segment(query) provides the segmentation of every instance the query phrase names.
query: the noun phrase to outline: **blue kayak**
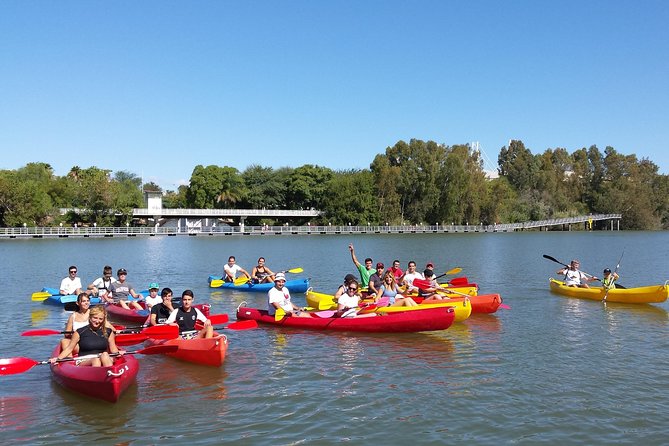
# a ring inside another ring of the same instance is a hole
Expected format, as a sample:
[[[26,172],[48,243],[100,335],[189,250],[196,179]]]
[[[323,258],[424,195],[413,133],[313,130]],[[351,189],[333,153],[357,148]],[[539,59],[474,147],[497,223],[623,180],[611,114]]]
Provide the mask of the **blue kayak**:
[[[47,304],[58,305],[63,305],[69,303],[77,303],[77,295],[63,295],[59,294],[60,290],[57,288],[44,287],[41,292],[46,292],[51,294],[51,296],[47,297],[43,302]],[[91,297],[90,299],[91,305],[94,305],[102,303],[102,300],[98,297]],[[148,296],[148,290],[144,290],[137,293]],[[134,300],[131,296],[129,300]]]
[[[225,282],[221,285],[213,288],[222,289],[229,289],[247,292],[267,292],[275,285],[272,283],[268,283],[256,284],[249,282],[240,285],[236,285],[232,282]],[[309,287],[310,278],[305,279],[299,279],[289,280],[285,282],[285,287],[287,287],[291,293],[305,293]],[[208,279],[209,285],[214,280],[221,280],[223,276],[218,276],[210,275]]]

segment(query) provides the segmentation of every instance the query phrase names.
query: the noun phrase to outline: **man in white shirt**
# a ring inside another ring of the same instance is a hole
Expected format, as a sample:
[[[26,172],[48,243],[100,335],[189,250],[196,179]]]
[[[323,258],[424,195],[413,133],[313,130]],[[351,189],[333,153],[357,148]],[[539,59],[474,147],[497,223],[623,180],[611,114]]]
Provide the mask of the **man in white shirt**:
[[[77,267],[73,265],[69,267],[69,275],[62,280],[60,286],[59,290],[61,295],[77,295],[83,292],[82,287],[81,281],[79,277],[77,277]]]
[[[420,272],[416,271],[416,265],[415,261],[409,261],[406,273],[404,275],[402,284],[406,285],[408,291],[416,291],[419,289],[413,285],[414,279],[424,279],[423,275]]]
[[[234,256],[230,256],[228,262],[224,267],[224,275],[223,280],[226,282],[234,282],[238,273],[243,273],[250,281],[251,277],[250,274],[244,269],[236,263],[236,259]]]

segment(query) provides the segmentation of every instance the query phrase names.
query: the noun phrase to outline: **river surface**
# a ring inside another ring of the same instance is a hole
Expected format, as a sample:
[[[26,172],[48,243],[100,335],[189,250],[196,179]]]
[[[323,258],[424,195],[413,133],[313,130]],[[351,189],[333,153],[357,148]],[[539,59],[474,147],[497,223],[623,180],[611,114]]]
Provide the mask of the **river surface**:
[[[86,285],[99,276],[105,264],[129,270],[128,281],[143,290],[154,280],[180,294],[186,287],[194,290],[196,303],[211,303],[213,313],[233,313],[241,302],[264,307],[266,295],[210,290],[206,276],[219,273],[230,254],[249,271],[261,254],[273,270],[303,267],[315,290],[333,293],[345,274],[354,272],[347,245],[352,242],[361,261],[368,256],[387,265],[397,258],[403,265],[414,259],[420,268],[431,260],[439,273],[460,266],[463,274],[479,284],[481,293],[499,292],[511,309],[473,317],[440,333],[363,335],[266,328],[242,331],[225,330],[230,343],[225,365],[212,369],[158,356],[139,356],[141,367],[137,382],[115,405],[72,394],[53,383],[47,366],[38,366],[20,375],[0,376],[0,433],[4,444],[214,444],[284,445],[299,444],[465,444],[666,444],[669,440],[669,304],[623,305],[566,298],[549,293],[548,280],[560,266],[541,257],[544,253],[564,262],[579,257],[583,271],[599,276],[604,267],[614,268],[620,257],[620,282],[628,287],[662,283],[669,278],[669,232],[532,232],[524,233],[190,237],[30,240],[0,241],[0,294],[5,306],[0,315],[0,358],[22,356],[45,360],[60,337],[20,337],[20,332],[34,328],[61,329],[69,314],[56,307],[30,301],[30,295],[44,286],[57,287],[73,263]],[[303,304],[304,294],[292,298]]]

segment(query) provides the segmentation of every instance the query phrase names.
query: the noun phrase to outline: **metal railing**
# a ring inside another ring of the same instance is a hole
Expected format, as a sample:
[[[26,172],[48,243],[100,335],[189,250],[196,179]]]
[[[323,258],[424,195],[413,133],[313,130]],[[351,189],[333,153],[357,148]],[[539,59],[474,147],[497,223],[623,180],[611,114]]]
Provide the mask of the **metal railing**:
[[[385,233],[390,234],[413,233],[510,232],[555,226],[590,223],[601,220],[620,220],[622,214],[598,214],[565,218],[517,223],[485,225],[454,225],[370,225],[310,225],[292,226],[288,225],[272,226],[265,225],[259,226],[240,225],[236,226],[221,225],[217,226],[200,226],[196,224],[186,227],[169,227],[165,226],[155,227],[136,226],[116,227],[34,227],[0,228],[0,238],[106,237],[146,235],[150,236],[163,235],[173,236],[180,235],[275,235],[290,234],[299,235],[322,234],[364,234]]]

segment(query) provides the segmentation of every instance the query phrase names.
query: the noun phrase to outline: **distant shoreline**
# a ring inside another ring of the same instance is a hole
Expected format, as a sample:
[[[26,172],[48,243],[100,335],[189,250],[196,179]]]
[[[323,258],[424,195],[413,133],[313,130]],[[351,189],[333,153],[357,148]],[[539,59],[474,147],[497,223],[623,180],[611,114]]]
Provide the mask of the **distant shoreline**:
[[[314,225],[292,226],[254,226],[242,225],[238,226],[174,227],[36,227],[0,228],[0,239],[83,238],[96,238],[150,236],[261,236],[284,235],[328,235],[351,234],[426,234],[449,233],[484,233],[530,231],[554,231],[591,230],[593,221],[610,220],[610,224],[605,224],[606,230],[619,230],[620,214],[583,216],[549,220],[507,224],[479,225],[372,225],[361,226],[343,225],[338,226],[328,225],[318,226]]]

